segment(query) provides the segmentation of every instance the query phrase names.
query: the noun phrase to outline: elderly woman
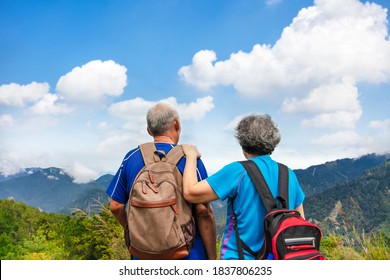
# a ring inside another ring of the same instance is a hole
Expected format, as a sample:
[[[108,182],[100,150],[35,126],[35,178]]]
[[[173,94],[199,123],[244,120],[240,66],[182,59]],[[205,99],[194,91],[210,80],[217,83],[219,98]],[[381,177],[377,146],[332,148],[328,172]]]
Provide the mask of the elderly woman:
[[[262,246],[264,237],[263,222],[266,210],[253,184],[243,166],[238,162],[232,162],[205,180],[198,182],[196,172],[196,161],[200,154],[195,146],[189,145],[182,145],[187,158],[184,174],[184,195],[187,200],[193,203],[204,203],[219,199],[223,200],[228,199],[227,219],[221,246],[221,259],[239,259],[236,239],[233,227],[233,205],[241,240],[254,252],[258,252]],[[241,120],[236,128],[235,136],[241,147],[245,158],[254,161],[260,169],[273,195],[278,196],[278,164],[270,156],[280,141],[279,131],[269,115],[249,115]],[[288,206],[299,211],[304,218],[303,208],[304,194],[293,171],[288,168],[289,188]],[[252,254],[244,249],[244,259],[255,259]]]

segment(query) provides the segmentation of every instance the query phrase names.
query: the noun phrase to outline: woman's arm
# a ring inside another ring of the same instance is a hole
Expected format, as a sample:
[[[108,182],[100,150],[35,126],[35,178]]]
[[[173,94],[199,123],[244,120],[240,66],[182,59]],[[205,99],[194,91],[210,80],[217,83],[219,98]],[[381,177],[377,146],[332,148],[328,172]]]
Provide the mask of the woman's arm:
[[[299,206],[294,209],[294,210],[299,212],[301,215],[301,217],[305,219],[304,211],[303,206],[303,204],[300,204]]]
[[[186,144],[182,144],[183,150],[186,156],[186,163],[183,175],[183,186],[184,198],[188,201],[192,203],[204,203],[219,199],[217,195],[211,187],[206,180],[198,181],[196,171],[197,162],[197,158],[200,157],[200,154],[195,146]]]

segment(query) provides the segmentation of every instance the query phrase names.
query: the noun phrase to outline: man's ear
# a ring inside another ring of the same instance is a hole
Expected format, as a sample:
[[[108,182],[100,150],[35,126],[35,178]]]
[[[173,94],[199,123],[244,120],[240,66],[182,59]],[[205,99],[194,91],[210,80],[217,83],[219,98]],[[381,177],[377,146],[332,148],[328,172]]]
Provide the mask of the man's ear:
[[[175,130],[180,132],[181,130],[181,125],[179,119],[175,119],[174,124],[174,126]]]
[[[150,127],[147,127],[147,131],[149,135],[153,137],[153,136],[149,128]]]

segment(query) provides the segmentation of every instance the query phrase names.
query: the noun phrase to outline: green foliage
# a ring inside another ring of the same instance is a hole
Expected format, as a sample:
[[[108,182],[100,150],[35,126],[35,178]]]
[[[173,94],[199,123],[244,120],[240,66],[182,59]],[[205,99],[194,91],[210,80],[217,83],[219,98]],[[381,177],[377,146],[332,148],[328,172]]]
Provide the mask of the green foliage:
[[[390,238],[383,233],[367,235],[363,233],[359,235],[356,231],[350,236],[342,236],[334,234],[334,233],[323,237],[321,244],[321,251],[328,260],[390,260]]]
[[[0,200],[0,259],[5,260],[95,260],[122,260],[129,259],[129,254],[124,244],[122,228],[105,205],[100,205],[101,211],[89,214],[77,209],[71,216],[60,214],[49,214],[28,206],[21,202],[16,202],[9,200]],[[338,233],[331,233],[324,236],[321,245],[321,250],[328,260],[390,260],[390,237],[387,231],[380,231],[369,234],[359,233],[355,230],[345,227],[346,231],[342,235]],[[218,254],[221,244],[217,241]],[[384,223],[383,228],[389,226]]]
[[[123,228],[117,223],[107,206],[102,206],[100,213],[93,213],[91,217],[85,212],[81,210],[76,210],[71,218],[69,218],[64,229],[64,238],[65,246],[69,252],[69,259],[129,259],[129,254],[124,244],[123,237]]]
[[[33,260],[37,259],[56,260],[66,260],[129,259],[129,255],[123,241],[123,229],[117,222],[106,206],[102,205],[100,213],[93,213],[89,215],[80,210],[74,212],[73,216],[41,212],[37,208],[30,207],[21,202],[15,202],[11,200],[0,200],[0,259],[4,260],[8,259],[15,260]]]

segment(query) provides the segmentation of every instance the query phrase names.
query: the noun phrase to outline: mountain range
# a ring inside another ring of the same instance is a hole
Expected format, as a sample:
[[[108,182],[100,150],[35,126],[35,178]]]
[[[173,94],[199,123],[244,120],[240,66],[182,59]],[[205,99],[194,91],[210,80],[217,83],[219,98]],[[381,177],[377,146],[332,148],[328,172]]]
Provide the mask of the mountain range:
[[[379,228],[390,228],[390,199],[390,155],[383,155],[369,154],[358,158],[350,159],[341,159],[303,169],[294,170],[301,185],[306,195],[306,199],[304,203],[306,218],[316,221],[327,231],[337,231],[348,225],[357,227],[369,231]],[[105,191],[113,176],[109,174],[102,176],[96,180],[88,183],[82,184],[75,183],[74,178],[59,168],[51,167],[49,168],[27,168],[18,173],[11,176],[4,176],[0,174],[0,199],[13,199],[17,201],[22,201],[31,206],[36,207],[46,212],[52,212],[68,214],[75,208],[87,211],[98,211],[102,203],[105,204],[109,201]],[[225,222],[226,212],[226,203],[221,201],[214,201],[213,205],[218,227],[217,231],[221,234]]]
[[[96,201],[107,203],[108,199],[105,190],[114,175],[105,175],[92,182],[83,184],[75,183],[73,177],[60,168],[51,167],[49,168],[28,168],[18,173],[11,176],[0,176],[0,199],[13,199],[17,201],[22,201],[31,206],[37,207],[43,211],[69,214],[73,208],[84,209],[82,210],[91,211],[97,208]]]

